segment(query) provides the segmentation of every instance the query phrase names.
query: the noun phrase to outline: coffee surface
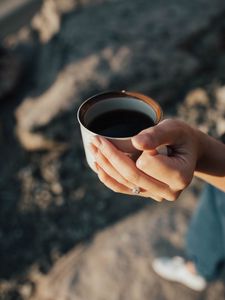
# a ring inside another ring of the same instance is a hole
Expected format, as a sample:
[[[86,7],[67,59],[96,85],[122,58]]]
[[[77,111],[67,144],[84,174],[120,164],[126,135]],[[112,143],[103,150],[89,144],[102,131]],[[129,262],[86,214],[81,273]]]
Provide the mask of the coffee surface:
[[[119,109],[117,110],[113,110],[102,114],[98,116],[88,124],[87,128],[93,132],[103,136],[112,137],[122,138],[127,137],[131,137],[137,134],[144,129],[149,127],[154,126],[153,120],[147,115],[141,112],[129,110]]]

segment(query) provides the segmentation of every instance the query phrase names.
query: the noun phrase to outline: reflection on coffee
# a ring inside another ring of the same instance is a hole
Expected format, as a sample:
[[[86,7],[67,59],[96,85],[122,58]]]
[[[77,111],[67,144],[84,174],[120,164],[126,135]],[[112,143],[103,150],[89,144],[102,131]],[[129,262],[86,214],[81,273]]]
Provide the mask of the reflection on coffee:
[[[88,129],[97,134],[109,137],[116,137],[118,138],[131,137],[137,134],[144,129],[149,127],[154,126],[153,120],[147,115],[141,112],[130,110],[120,109],[116,109],[118,110],[113,110],[102,114],[93,119],[87,126]]]

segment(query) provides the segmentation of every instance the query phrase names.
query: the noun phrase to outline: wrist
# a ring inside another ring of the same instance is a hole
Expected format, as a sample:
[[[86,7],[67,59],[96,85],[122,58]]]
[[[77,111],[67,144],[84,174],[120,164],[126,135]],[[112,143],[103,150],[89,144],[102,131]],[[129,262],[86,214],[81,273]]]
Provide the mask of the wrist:
[[[196,167],[195,171],[208,174],[210,173],[224,176],[225,168],[225,145],[219,141],[208,135],[204,133],[199,130],[196,130],[195,135],[196,133],[197,147],[198,150]]]
[[[195,171],[198,171],[202,170],[203,165],[206,158],[206,150],[208,149],[208,145],[206,145],[210,142],[206,140],[208,140],[208,136],[199,130],[198,129],[194,129],[194,134],[197,146],[197,156],[196,167]]]

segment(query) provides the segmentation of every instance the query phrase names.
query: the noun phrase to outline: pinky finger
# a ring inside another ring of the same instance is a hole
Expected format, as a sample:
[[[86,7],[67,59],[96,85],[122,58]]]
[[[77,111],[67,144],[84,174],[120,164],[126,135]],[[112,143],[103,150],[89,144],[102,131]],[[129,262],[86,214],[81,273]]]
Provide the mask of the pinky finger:
[[[107,187],[113,191],[117,193],[121,193],[131,195],[133,195],[130,189],[122,184],[118,182],[107,174],[96,162],[95,164],[96,168],[98,172],[98,176],[100,181]]]

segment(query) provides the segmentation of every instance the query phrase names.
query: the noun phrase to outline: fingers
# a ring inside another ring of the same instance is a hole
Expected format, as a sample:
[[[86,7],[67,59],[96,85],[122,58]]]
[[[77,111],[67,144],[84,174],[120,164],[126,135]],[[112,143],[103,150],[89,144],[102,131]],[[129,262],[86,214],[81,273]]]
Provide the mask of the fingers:
[[[141,190],[140,194],[134,194],[131,189],[118,182],[113,178],[108,175],[104,170],[104,169],[100,167],[96,162],[95,164],[99,179],[104,185],[113,191],[117,193],[119,193],[131,195],[142,196],[140,197],[150,198],[157,201],[158,202],[160,202],[164,200],[162,197],[155,195],[152,194],[148,192],[144,191]]]
[[[91,152],[95,158],[96,162],[97,162],[99,167],[104,170],[104,172],[113,178],[116,178],[117,182],[118,182],[127,187],[131,189],[134,188],[134,184],[133,184],[128,181],[113,167],[109,161],[95,146],[91,144],[89,147]]]
[[[106,139],[99,136],[95,137],[93,141],[96,160],[99,165],[98,174],[105,185],[115,191],[131,195],[132,187],[141,187],[141,196],[150,197],[158,201],[165,199],[173,201],[178,197],[181,192],[191,181],[196,164],[195,145],[193,141],[193,129],[181,121],[169,120],[165,120],[159,124],[143,131],[138,135],[132,138],[132,142],[135,147],[140,150],[144,150],[142,154],[139,158],[136,163],[127,156]],[[162,145],[171,145],[173,150],[173,155],[169,156],[158,154],[155,149]]]
[[[114,170],[116,170],[126,181],[130,183],[134,186],[137,186],[146,191],[151,191],[151,195],[160,199],[167,198],[168,194],[168,185],[165,184],[147,175],[138,169],[133,161],[122,152],[118,150],[115,146],[105,139],[101,137],[97,137],[92,141],[95,146],[110,163]],[[107,171],[108,175],[116,180],[118,179],[116,173],[112,169],[107,167]],[[98,159],[95,160],[98,162]]]
[[[145,151],[141,155],[136,162],[137,168],[141,170],[147,175],[152,176],[158,180],[163,182],[167,182],[172,191],[179,191],[185,188],[190,182],[193,175],[188,172],[184,172],[183,170],[187,170],[192,169],[187,166],[184,166],[189,163],[183,160],[178,157],[170,157],[163,155],[152,155]]]
[[[113,191],[118,193],[129,194],[131,195],[132,194],[131,189],[118,182],[113,178],[108,175],[104,170],[105,169],[101,168],[97,163],[95,165],[98,172],[98,176],[100,181],[107,187]]]

